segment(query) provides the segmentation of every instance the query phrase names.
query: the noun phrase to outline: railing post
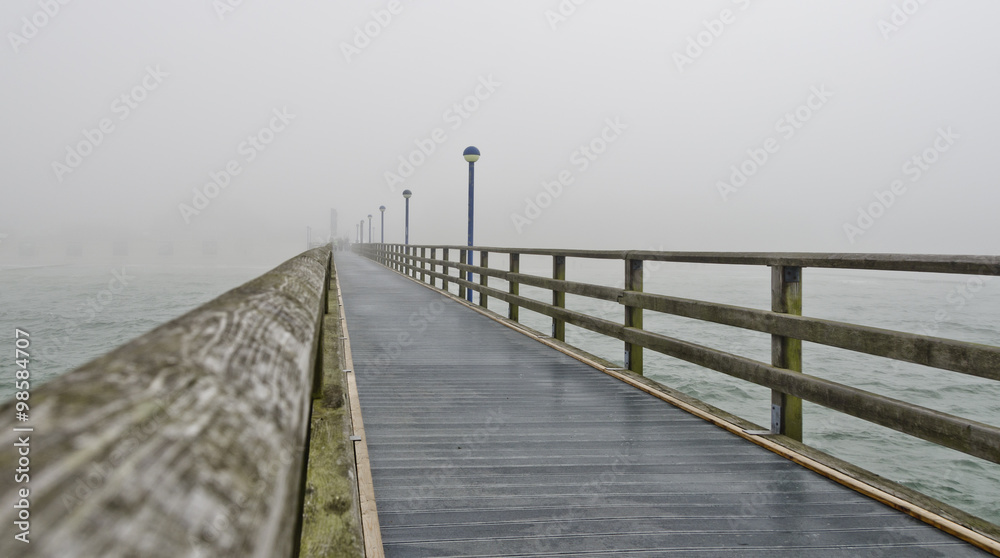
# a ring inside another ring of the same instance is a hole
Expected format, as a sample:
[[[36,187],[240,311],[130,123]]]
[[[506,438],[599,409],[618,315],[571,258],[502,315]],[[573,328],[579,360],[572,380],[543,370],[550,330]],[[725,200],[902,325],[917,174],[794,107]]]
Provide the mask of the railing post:
[[[519,268],[520,254],[512,253],[509,256],[509,271],[512,273],[519,273]],[[513,303],[509,303],[508,312],[508,318],[516,322],[519,320],[519,307]],[[508,288],[509,295],[519,295],[519,284],[515,281],[509,281]]]
[[[772,265],[772,311],[800,316],[802,312],[802,300],[801,267]],[[802,441],[802,399],[772,390],[771,419],[771,433],[782,434],[798,441]],[[777,367],[802,372],[801,340],[772,334],[772,364]]]
[[[488,267],[488,251],[480,251],[480,266],[484,268]],[[484,291],[480,291],[479,301],[479,305],[484,308],[487,308],[488,298]],[[481,273],[479,275],[479,282],[482,287],[488,286],[488,275]]]
[[[625,291],[643,292],[643,260],[625,258]],[[643,347],[625,342],[625,368],[637,374],[643,374]],[[625,306],[624,326],[639,329],[643,329],[643,315],[642,308],[637,307]]]
[[[566,264],[565,256],[553,256],[553,271],[552,278],[558,280],[565,280]],[[565,322],[554,317],[552,320],[552,337],[561,341],[565,341]],[[552,290],[552,305],[561,308],[565,308],[565,291]]]
[[[426,259],[426,248],[421,246],[420,251],[420,256],[421,260],[419,264],[420,268],[420,282],[426,282],[425,267],[426,269],[426,262],[422,260]]]
[[[408,273],[411,278],[416,278],[416,273],[414,257],[416,254],[416,248],[412,246],[409,246],[407,252],[407,259]]]
[[[466,290],[465,286],[460,283],[459,286],[459,292],[458,297],[462,299],[466,299]],[[465,264],[467,260],[467,252],[469,251],[462,249],[464,250],[460,250],[460,263]],[[459,278],[463,279],[466,277],[465,272],[460,269],[459,272]]]
[[[437,270],[437,264],[432,260],[436,260],[436,248],[430,248],[430,258],[433,262],[430,262],[430,271],[433,275]],[[436,279],[432,274],[430,277],[430,282],[431,286],[436,288]]]
[[[442,290],[447,292],[449,289],[449,282],[447,278],[450,274],[450,266],[446,263],[442,265],[442,274],[446,277],[442,279]],[[449,248],[442,248],[442,259],[445,263],[449,261]]]

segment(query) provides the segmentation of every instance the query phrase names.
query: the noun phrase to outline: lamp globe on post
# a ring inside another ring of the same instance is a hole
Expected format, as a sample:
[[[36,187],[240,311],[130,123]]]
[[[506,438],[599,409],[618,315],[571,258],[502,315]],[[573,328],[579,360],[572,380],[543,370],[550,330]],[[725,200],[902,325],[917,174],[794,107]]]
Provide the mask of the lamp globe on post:
[[[409,200],[412,195],[412,193],[408,188],[402,192],[402,194],[406,201],[405,204],[405,219],[404,240],[404,244],[408,245],[409,215]]]
[[[380,243],[384,244],[384,215],[386,208],[383,204],[379,208],[381,215],[381,228]]]
[[[468,199],[468,245],[469,247],[467,263],[472,266],[473,258],[473,252],[471,248],[474,244],[473,234],[474,228],[474,164],[480,157],[480,151],[475,146],[468,146],[463,153],[463,157],[469,164]],[[470,303],[473,299],[472,289],[467,289],[467,299]],[[467,274],[467,280],[471,283],[473,279],[473,275],[470,270]]]

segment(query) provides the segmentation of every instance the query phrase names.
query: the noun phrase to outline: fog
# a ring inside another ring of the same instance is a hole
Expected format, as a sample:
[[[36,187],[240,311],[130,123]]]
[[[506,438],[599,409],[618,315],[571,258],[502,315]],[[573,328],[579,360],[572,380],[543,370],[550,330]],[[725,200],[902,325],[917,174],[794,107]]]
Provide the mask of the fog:
[[[892,252],[997,254],[999,190],[995,166],[1000,146],[999,3],[898,0],[823,2],[732,0],[673,2],[633,1],[327,1],[201,0],[172,2],[7,0],[0,7],[4,34],[0,187],[0,264],[89,260],[114,255],[165,261],[282,260],[305,248],[307,226],[316,240],[330,238],[330,209],[338,213],[338,236],[356,240],[358,224],[371,213],[373,234],[379,239],[380,205],[385,205],[385,241],[403,241],[404,189],[410,189],[410,243],[465,244],[468,167],[461,154],[471,144],[483,152],[475,167],[476,244],[495,246],[737,251]]]

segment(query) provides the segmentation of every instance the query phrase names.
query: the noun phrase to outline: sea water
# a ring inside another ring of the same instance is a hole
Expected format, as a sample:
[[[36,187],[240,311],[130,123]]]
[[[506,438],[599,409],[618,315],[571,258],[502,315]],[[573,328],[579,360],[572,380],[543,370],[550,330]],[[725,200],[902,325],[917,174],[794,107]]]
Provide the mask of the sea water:
[[[83,364],[160,325],[265,272],[264,267],[203,267],[106,264],[106,265],[0,268],[0,346],[6,348],[0,353],[9,355],[7,362],[0,361],[3,370],[12,372],[14,365],[15,328],[29,333],[29,356],[32,388]],[[13,373],[0,375],[0,400],[8,400],[14,392]]]

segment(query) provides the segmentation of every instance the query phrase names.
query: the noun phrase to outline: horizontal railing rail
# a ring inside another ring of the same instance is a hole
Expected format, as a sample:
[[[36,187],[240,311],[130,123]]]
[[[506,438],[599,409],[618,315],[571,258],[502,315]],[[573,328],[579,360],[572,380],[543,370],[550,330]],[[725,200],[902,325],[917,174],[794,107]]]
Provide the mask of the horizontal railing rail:
[[[802,373],[801,368],[801,341],[805,341],[998,381],[1000,377],[1000,347],[801,316],[801,269],[806,267],[1000,276],[1000,257],[878,254],[725,253],[531,249],[445,245],[360,244],[354,247],[363,255],[439,289],[447,290],[450,284],[456,284],[462,299],[469,290],[480,293],[479,306],[488,307],[490,297],[508,303],[508,318],[517,321],[520,307],[552,318],[552,337],[565,342],[565,323],[622,341],[625,347],[625,368],[641,375],[643,348],[676,358],[772,389],[771,432],[802,440],[801,400],[807,401],[995,463],[1000,463],[1000,428]],[[645,261],[765,266],[772,268],[772,311],[768,311],[644,292],[642,268]],[[770,334],[772,338],[772,363],[767,363],[642,329],[642,311],[652,311]],[[565,280],[565,258],[620,260],[625,264],[624,289]],[[625,310],[622,323],[566,309],[565,294],[615,302]],[[520,272],[520,257],[524,255],[552,257],[552,278]],[[552,291],[553,304],[519,295],[520,284]],[[490,253],[509,255],[510,270],[488,267]],[[508,282],[507,291],[488,286],[491,278]],[[470,255],[479,252],[481,265],[473,265]]]
[[[297,554],[304,492],[304,475],[312,399],[321,388],[320,338],[330,279],[331,250],[329,245],[305,252],[265,274],[145,334],[107,354],[32,390],[28,399],[0,404],[0,443],[7,449],[22,441],[28,452],[0,451],[0,469],[11,474],[22,464],[26,474],[23,481],[0,483],[0,502],[23,502],[21,517],[32,534],[29,545],[6,535],[0,543],[0,555],[29,557],[122,556],[166,557],[189,556],[284,557]],[[13,423],[17,403],[27,404],[30,422]]]
[[[1000,256],[962,255],[877,254],[784,253],[746,252],[680,252],[637,250],[598,250],[521,248],[476,246],[470,248],[476,252],[567,257],[576,258],[621,260],[632,259],[648,261],[759,266],[784,266],[935,273],[960,274],[1000,275]],[[458,251],[471,249],[463,245],[398,245],[386,244],[380,246],[387,246],[446,249]]]

